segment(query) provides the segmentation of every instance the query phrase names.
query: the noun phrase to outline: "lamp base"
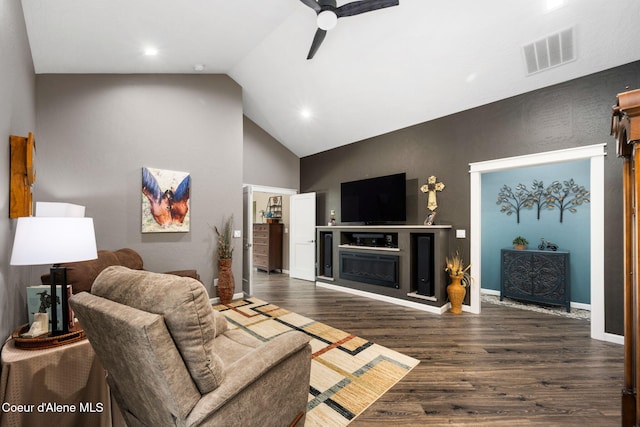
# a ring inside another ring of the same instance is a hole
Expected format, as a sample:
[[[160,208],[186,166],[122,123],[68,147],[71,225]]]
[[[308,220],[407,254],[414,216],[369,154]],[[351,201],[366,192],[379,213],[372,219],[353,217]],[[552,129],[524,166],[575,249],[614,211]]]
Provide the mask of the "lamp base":
[[[70,313],[70,307],[68,302],[69,294],[68,296],[67,272],[66,267],[61,267],[58,263],[50,268],[51,292],[51,335],[54,336],[68,334],[71,326],[73,326],[73,317]],[[57,302],[58,298],[57,293],[57,287],[59,284],[61,288],[61,294],[60,298],[62,310],[62,314],[57,312]],[[58,316],[61,315],[61,328],[58,328]]]

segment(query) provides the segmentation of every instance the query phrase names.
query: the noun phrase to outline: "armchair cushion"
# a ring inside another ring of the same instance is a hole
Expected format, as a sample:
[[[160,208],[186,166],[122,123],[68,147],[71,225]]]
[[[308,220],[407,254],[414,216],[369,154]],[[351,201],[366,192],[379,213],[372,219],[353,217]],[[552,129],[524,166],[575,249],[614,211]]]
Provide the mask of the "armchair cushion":
[[[293,419],[293,415],[283,417],[285,409],[289,409],[294,402],[302,402],[303,409],[308,396],[308,380],[310,373],[311,349],[308,336],[298,331],[281,335],[265,343],[260,343],[259,347],[251,351],[227,366],[228,371],[234,375],[228,375],[222,385],[214,392],[204,395],[192,410],[187,419],[187,425],[226,426],[239,426],[257,425],[266,426],[281,426]],[[301,379],[307,382],[306,387],[299,387]],[[299,425],[305,425],[303,420]]]
[[[149,411],[150,422],[158,426],[171,425],[174,417],[185,418],[202,396],[192,380],[178,350],[174,344],[165,323],[160,315],[142,311],[84,292],[71,297],[71,304],[81,317],[84,326],[88,331],[99,330],[100,338],[89,335],[89,341],[105,367],[108,366],[108,380],[120,409],[127,419],[137,412],[140,407],[153,407],[161,400],[166,410]],[[152,375],[156,372],[162,372],[164,375]],[[118,377],[118,382],[114,383],[114,376]],[[126,391],[127,398],[121,398]]]
[[[203,394],[216,389],[224,378],[224,364],[218,355],[214,353],[214,339],[216,335],[216,321],[206,290],[202,284],[194,279],[130,269],[120,266],[111,266],[102,271],[96,279],[90,291],[95,295],[148,312],[162,315],[169,330],[191,375],[199,390]]]

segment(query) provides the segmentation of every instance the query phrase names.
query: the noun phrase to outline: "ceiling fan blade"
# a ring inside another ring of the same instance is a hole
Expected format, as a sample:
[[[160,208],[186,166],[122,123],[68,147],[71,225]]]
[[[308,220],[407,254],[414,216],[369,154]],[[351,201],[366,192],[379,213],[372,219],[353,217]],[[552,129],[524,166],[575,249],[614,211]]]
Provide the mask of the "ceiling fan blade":
[[[314,0],[301,0],[302,4],[303,3],[314,10],[317,14],[318,13],[321,11],[321,6]]]
[[[388,7],[395,6],[399,5],[399,0],[363,0],[361,1],[357,1],[351,2],[337,8],[335,12],[338,17],[352,16],[355,15],[380,9]]]
[[[308,60],[312,59],[315,54],[322,43],[326,35],[327,31],[318,28],[315,34],[309,53],[307,59]]]

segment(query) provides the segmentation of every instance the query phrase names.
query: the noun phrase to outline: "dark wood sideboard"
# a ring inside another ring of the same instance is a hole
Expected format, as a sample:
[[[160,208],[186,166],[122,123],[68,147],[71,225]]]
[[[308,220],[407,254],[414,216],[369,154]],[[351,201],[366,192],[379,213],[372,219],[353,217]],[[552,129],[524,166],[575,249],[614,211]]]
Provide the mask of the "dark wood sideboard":
[[[561,251],[521,250],[501,249],[501,301],[504,297],[546,304],[565,306],[566,310],[570,313],[569,251]]]

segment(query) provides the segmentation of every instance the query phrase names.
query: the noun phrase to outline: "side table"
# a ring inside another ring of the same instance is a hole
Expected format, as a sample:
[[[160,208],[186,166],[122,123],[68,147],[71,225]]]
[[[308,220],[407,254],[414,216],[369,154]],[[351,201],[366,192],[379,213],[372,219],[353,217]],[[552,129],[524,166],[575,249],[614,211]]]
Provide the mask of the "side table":
[[[73,343],[43,350],[23,350],[15,347],[14,340],[10,339],[4,344],[1,354],[0,389],[0,427],[41,426],[45,427],[58,426],[79,426],[122,427],[126,426],[121,414],[110,394],[105,372],[87,339]]]

